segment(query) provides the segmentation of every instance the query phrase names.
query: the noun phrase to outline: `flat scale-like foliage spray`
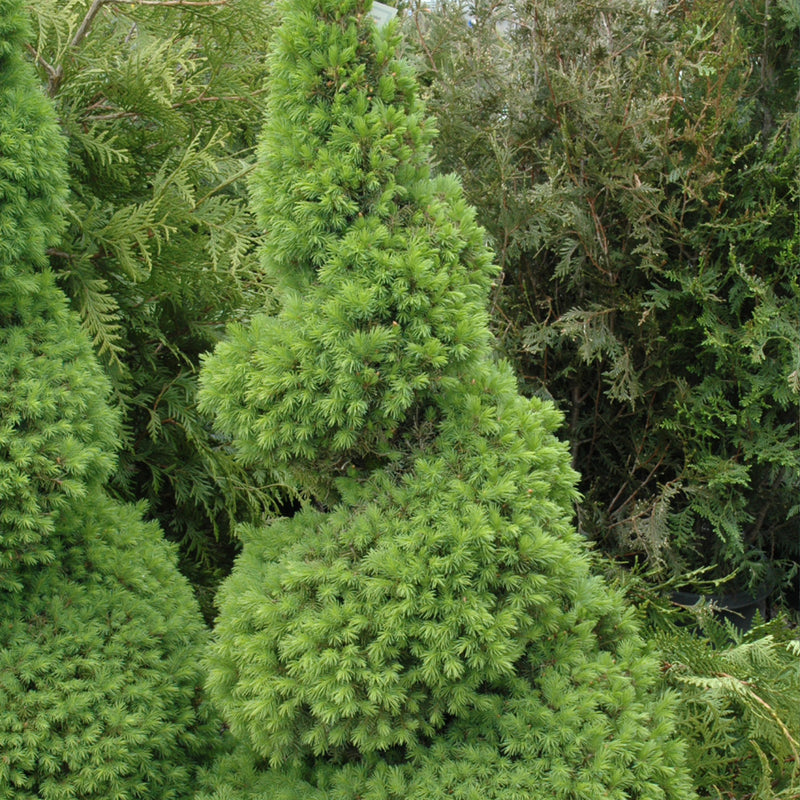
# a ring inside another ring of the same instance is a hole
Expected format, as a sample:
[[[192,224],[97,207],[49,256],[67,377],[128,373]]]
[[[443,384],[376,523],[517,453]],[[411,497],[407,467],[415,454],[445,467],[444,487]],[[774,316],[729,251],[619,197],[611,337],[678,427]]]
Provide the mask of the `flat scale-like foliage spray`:
[[[586,546],[571,524],[575,480],[566,446],[553,435],[561,419],[551,404],[521,397],[509,367],[493,357],[486,305],[495,268],[483,234],[454,177],[431,177],[428,161],[433,129],[408,66],[398,57],[396,25],[376,30],[366,0],[286,0],[270,63],[270,96],[252,193],[266,236],[262,261],[275,286],[278,307],[237,328],[204,364],[202,401],[245,462],[269,470],[310,499],[294,517],[242,531],[243,551],[220,595],[218,628],[210,656],[209,693],[242,746],[210,777],[209,797],[468,799],[691,798],[672,728],[671,700],[654,694],[656,669],[620,596],[592,573]]]
[[[20,0],[0,0],[0,799],[5,800],[176,800],[192,793],[195,762],[206,752],[211,729],[199,702],[201,675],[198,660],[206,639],[196,602],[157,526],[143,521],[140,509],[112,501],[104,489],[118,443],[116,418],[107,400],[109,386],[86,338],[47,266],[46,247],[53,245],[60,231],[66,197],[65,150],[52,107],[39,88],[31,65],[24,56],[28,31]]]

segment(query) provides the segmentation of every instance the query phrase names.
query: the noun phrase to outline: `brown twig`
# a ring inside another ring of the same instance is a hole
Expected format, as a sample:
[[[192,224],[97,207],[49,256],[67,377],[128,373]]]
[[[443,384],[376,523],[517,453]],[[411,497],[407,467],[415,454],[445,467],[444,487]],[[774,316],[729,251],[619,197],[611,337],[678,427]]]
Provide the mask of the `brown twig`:
[[[66,252],[57,248],[48,248],[46,252],[48,256],[66,259],[71,260],[78,259],[79,255]]]
[[[100,11],[106,0],[93,0],[91,5],[79,26],[69,45],[69,49],[76,49],[88,34],[94,19]],[[50,97],[54,97],[58,90],[63,77],[63,66],[59,65],[56,67],[48,70],[49,78],[47,92]]]
[[[651,480],[655,475],[658,469],[662,464],[666,458],[667,452],[665,452],[658,460],[646,478],[636,488],[619,507],[613,510],[618,515],[627,506],[634,501],[640,492]],[[613,501],[614,503],[618,499],[624,488],[629,484],[627,480],[620,489]],[[609,525],[609,527],[615,527],[618,525],[623,524],[625,520],[620,521]],[[609,514],[613,508],[609,506]],[[667,485],[672,484],[670,481]]]
[[[70,49],[76,49],[88,34],[91,26],[95,18],[107,0],[93,0],[92,4],[83,19],[70,44]]]
[[[57,73],[57,71],[31,44],[26,44],[27,49],[44,68],[52,80]]]
[[[432,54],[424,38],[419,21],[419,8],[418,6],[414,14],[414,20],[420,43],[430,63],[432,70],[437,74],[439,72]]]

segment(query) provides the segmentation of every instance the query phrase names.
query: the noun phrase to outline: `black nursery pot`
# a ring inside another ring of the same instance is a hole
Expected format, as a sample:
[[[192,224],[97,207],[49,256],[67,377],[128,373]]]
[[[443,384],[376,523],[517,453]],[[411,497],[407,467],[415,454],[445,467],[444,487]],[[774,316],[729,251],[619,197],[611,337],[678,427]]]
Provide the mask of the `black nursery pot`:
[[[701,595],[696,593],[681,591],[673,592],[671,596],[672,601],[680,606],[692,607],[702,600],[709,604],[713,604],[714,614],[719,621],[729,621],[742,633],[747,632],[752,627],[756,612],[760,612],[762,618],[767,619],[767,602],[770,592],[770,588],[766,586],[754,593],[745,591],[726,594]]]

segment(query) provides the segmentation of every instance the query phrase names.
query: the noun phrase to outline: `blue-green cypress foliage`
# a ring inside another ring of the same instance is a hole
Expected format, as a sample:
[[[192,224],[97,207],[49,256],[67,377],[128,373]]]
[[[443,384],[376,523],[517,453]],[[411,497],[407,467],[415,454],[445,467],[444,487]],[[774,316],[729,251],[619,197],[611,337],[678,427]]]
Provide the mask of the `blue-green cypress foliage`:
[[[110,500],[104,489],[117,447],[117,420],[107,401],[108,386],[86,337],[47,268],[46,248],[58,238],[66,196],[64,147],[50,103],[42,94],[23,52],[28,31],[20,0],[0,0],[0,799],[43,800],[187,797],[193,788],[193,763],[208,749],[209,724],[198,695],[201,675],[197,660],[206,637],[193,596],[157,526],[143,522],[140,509]]]
[[[253,203],[267,234],[262,260],[276,287],[278,308],[236,328],[204,365],[201,399],[246,463],[265,467],[306,495],[310,501],[292,518],[242,530],[243,552],[220,594],[218,626],[209,659],[208,690],[241,747],[210,774],[203,798],[470,799],[691,798],[673,727],[672,700],[655,694],[656,666],[619,594],[591,573],[587,547],[571,523],[575,480],[566,446],[553,435],[561,420],[553,405],[521,397],[509,367],[493,358],[486,303],[495,268],[483,234],[454,177],[432,178],[427,164],[433,131],[408,66],[397,57],[397,27],[375,30],[367,0],[286,0],[270,66],[270,97],[253,189]]]

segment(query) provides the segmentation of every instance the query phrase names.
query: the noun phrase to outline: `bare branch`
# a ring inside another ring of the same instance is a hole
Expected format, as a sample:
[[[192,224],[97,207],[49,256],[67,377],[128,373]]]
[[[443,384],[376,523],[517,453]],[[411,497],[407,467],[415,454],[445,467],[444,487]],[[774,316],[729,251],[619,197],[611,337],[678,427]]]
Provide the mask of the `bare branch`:
[[[438,74],[438,70],[433,56],[427,44],[419,22],[419,7],[418,4],[413,13],[415,25],[417,31],[420,44],[424,51],[427,57],[431,67],[434,73]]]
[[[42,56],[32,45],[26,44],[27,49],[34,57],[39,64],[42,65],[50,77],[50,81],[56,76],[57,70],[48,62]]]
[[[95,18],[107,0],[93,0],[91,5],[69,45],[71,49],[76,49],[87,35],[92,24]]]

